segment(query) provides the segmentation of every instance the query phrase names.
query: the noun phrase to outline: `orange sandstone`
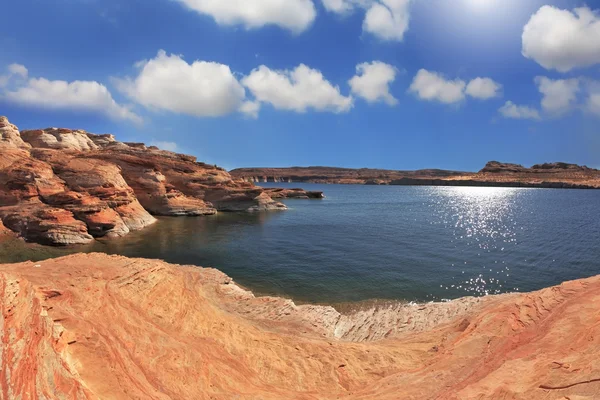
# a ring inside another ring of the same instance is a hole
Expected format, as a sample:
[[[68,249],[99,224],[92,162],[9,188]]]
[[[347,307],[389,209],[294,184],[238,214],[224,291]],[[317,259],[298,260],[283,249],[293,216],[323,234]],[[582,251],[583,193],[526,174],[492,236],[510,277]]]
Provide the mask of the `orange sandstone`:
[[[165,262],[94,254],[81,254],[47,261],[0,266],[2,356],[0,360],[0,391],[2,398],[41,399],[455,399],[598,399],[600,388],[600,277],[574,281],[530,294],[511,294],[481,298],[467,298],[445,303],[387,306],[342,315],[330,307],[301,305],[280,298],[256,298],[218,270],[169,265]]]

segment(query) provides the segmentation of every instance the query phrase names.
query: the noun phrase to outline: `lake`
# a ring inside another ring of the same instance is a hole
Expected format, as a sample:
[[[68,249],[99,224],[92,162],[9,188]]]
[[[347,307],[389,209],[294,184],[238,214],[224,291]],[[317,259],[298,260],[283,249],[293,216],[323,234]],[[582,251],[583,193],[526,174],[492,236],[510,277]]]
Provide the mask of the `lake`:
[[[188,218],[161,218],[154,226],[119,239],[97,241],[92,245],[64,249],[27,245],[19,240],[6,240],[0,244],[0,262],[14,262],[30,259],[40,260],[79,251],[97,251],[128,256],[164,259],[169,262],[218,268],[257,293],[285,296],[302,302],[341,303],[377,299],[424,301],[451,299],[465,296],[536,290],[570,280],[600,274],[600,191],[535,189],[285,184],[272,184],[268,187],[298,187],[324,191],[327,197],[323,200],[287,200],[289,211],[251,214],[221,214],[210,217]]]

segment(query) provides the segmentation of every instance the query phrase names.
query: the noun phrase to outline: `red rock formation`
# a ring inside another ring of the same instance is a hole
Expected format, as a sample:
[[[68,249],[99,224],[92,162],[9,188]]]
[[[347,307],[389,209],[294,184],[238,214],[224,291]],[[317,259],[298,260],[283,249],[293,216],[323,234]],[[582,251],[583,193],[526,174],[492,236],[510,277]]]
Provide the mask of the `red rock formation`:
[[[279,298],[256,298],[217,270],[175,266],[161,262],[88,253],[42,262],[0,266],[0,333],[3,339],[0,361],[0,398],[138,399],[295,399],[460,400],[491,399],[537,400],[556,399],[597,399],[600,392],[600,277],[571,282],[533,293],[470,298],[444,303],[388,306],[342,315],[330,307],[301,305]]]
[[[465,175],[463,172],[432,169],[413,171],[400,171],[364,168],[360,169],[341,168],[333,167],[292,167],[288,168],[242,168],[233,170],[230,172],[233,177],[251,182],[299,182],[322,183],[353,184],[386,184],[393,180],[405,177],[440,178]]]
[[[94,135],[84,131],[52,128],[19,132],[5,117],[0,117],[0,219],[5,226],[29,240],[47,244],[62,245],[88,243],[95,237],[121,236],[156,222],[152,215],[193,216],[213,214],[219,211],[256,211],[276,209],[286,209],[284,205],[273,200],[260,188],[244,182],[235,182],[227,172],[217,167],[197,162],[194,157],[163,151],[140,144],[119,142],[111,135]]]
[[[232,176],[251,182],[299,182],[380,185],[458,186],[520,187],[559,188],[593,189],[600,188],[600,171],[583,166],[564,163],[538,164],[529,169],[517,164],[502,163],[495,161],[490,161],[479,173],[472,173],[432,169],[412,171],[402,171],[367,169],[354,169],[323,167],[261,168],[244,168],[231,171]]]
[[[503,163],[496,161],[489,161],[485,166],[479,173],[520,173],[527,172],[527,168],[526,168],[519,164]]]

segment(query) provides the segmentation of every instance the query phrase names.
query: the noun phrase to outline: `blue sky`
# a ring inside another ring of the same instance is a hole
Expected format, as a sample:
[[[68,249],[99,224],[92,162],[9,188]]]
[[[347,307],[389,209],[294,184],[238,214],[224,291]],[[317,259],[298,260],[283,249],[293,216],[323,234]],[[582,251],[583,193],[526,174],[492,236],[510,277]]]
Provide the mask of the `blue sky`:
[[[600,166],[600,2],[517,0],[60,0],[20,0],[6,3],[0,41],[0,112],[22,129],[56,126],[85,129],[95,133],[115,133],[120,140],[154,143],[227,167],[314,165],[400,169],[435,168],[477,170],[491,159],[528,165],[539,162],[563,161]]]

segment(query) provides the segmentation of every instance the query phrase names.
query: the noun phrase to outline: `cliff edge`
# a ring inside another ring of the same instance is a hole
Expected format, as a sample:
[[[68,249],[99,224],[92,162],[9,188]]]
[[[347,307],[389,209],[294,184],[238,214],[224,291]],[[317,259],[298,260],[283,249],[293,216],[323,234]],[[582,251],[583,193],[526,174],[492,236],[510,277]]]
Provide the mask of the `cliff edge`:
[[[155,222],[154,216],[197,216],[214,214],[220,211],[257,211],[286,209],[283,204],[273,200],[265,190],[251,183],[235,180],[224,169],[199,162],[194,157],[162,150],[139,143],[125,143],[117,141],[112,135],[98,135],[79,130],[56,128],[20,131],[4,117],[0,117],[0,217],[3,225],[28,240],[51,245],[84,244],[100,237],[122,236],[132,231],[141,229]]]

